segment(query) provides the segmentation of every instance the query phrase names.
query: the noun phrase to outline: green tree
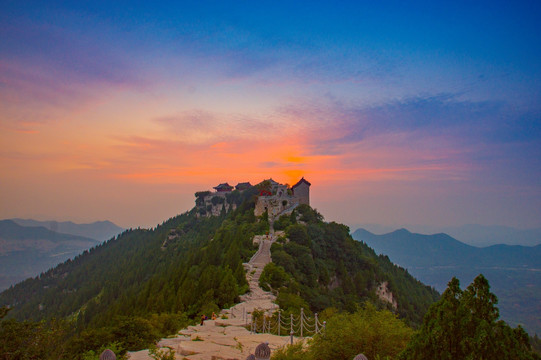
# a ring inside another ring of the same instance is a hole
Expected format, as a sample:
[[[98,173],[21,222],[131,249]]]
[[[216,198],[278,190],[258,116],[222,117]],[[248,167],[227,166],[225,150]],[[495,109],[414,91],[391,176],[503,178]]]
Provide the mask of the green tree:
[[[413,334],[413,330],[406,325],[403,321],[398,319],[396,315],[387,310],[377,310],[373,304],[367,303],[353,314],[343,313],[332,316],[327,322],[325,332],[314,337],[310,345],[309,352],[311,358],[319,360],[336,360],[340,359],[349,360],[362,351],[369,359],[396,359],[398,355],[405,347]]]
[[[532,352],[526,332],[520,326],[514,330],[504,322],[498,319],[497,297],[491,293],[489,283],[483,275],[478,275],[466,290],[461,291],[458,279],[454,278],[450,281],[440,300],[432,306],[426,314],[421,328],[401,356],[402,359],[428,360],[433,359],[476,359],[480,360],[497,359],[540,359],[537,355]]]
[[[224,276],[221,281],[220,286],[219,284],[217,295],[218,305],[221,307],[226,307],[234,304],[236,298],[238,294],[238,286],[235,278],[230,268],[227,268]]]
[[[0,309],[0,359],[4,359],[9,360],[14,359],[18,360],[43,359],[55,359],[62,358],[65,354],[65,350],[64,341],[68,330],[65,322],[54,320],[48,322],[35,322],[29,321],[19,322],[13,319],[5,320],[1,320],[7,315],[8,309],[4,307]]]
[[[290,241],[294,242],[300,245],[304,245],[305,246],[310,247],[311,243],[310,237],[308,235],[306,228],[306,226],[298,224],[294,224],[296,225],[290,225],[286,230],[287,237],[291,240]]]
[[[259,279],[259,285],[263,290],[270,291],[272,287],[272,289],[277,289],[282,286],[286,285],[286,284],[289,279],[289,277],[285,271],[284,268],[271,262],[272,263],[267,264],[263,270]]]
[[[156,330],[154,329],[149,321],[143,318],[137,317],[127,317],[123,318],[119,318],[119,325],[112,331],[116,341],[121,342],[125,349],[132,351],[144,349],[154,342],[159,337]]]

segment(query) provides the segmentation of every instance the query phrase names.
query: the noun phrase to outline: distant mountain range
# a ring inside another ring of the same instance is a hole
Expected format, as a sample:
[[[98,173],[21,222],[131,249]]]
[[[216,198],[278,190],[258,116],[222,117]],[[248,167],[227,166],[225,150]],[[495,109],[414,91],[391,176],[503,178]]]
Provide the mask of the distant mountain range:
[[[427,234],[445,233],[462,242],[471,245],[480,247],[498,244],[533,246],[541,244],[541,228],[525,229],[521,229],[505,226],[489,226],[473,224],[466,224],[466,225],[450,227],[440,227],[420,225],[407,225],[401,226],[412,232]],[[362,228],[376,234],[382,234],[391,232],[397,228],[378,224],[361,224],[353,228]]]
[[[541,246],[495,245],[482,248],[467,245],[446,234],[425,235],[412,233],[405,229],[401,229],[382,235],[376,235],[364,229],[358,229],[352,235],[354,239],[364,242],[379,254],[387,255],[391,261],[407,269],[414,276],[423,282],[434,287],[441,292],[445,289],[449,280],[456,275],[464,288],[480,273],[484,274],[491,284],[493,292],[497,295],[500,301],[499,305],[502,318],[512,325],[521,324],[531,333],[541,333]]]
[[[0,220],[0,291],[29,277],[34,277],[64,261],[75,256],[88,249],[120,233],[123,229],[108,221],[98,222],[91,224],[75,224],[71,222],[43,222],[31,220],[12,219],[14,220]]]
[[[24,219],[14,218],[12,219],[8,219],[20,225],[26,227],[43,227],[49,230],[59,233],[81,236],[97,240],[98,241],[106,241],[125,230],[124,229],[109,221],[101,221],[85,224],[77,224],[70,221],[65,222],[51,221],[40,221],[29,219]]]
[[[505,226],[485,226],[472,224],[462,225],[464,226],[443,228],[439,231],[446,233],[459,240],[471,245],[480,246],[487,246],[495,244],[519,245],[528,246],[533,246],[541,244],[541,228],[529,229],[523,230]]]

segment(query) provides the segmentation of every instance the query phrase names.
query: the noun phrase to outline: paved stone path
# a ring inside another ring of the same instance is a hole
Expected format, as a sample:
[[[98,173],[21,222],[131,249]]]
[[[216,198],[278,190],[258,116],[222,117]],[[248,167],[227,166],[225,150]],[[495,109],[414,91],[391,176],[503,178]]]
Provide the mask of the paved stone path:
[[[289,337],[266,334],[252,334],[243,326],[250,323],[250,313],[255,309],[271,310],[277,309],[277,305],[273,303],[275,297],[272,293],[263,291],[257,283],[265,265],[271,262],[270,246],[277,236],[272,227],[269,235],[259,235],[254,238],[254,243],[260,243],[259,250],[249,263],[244,264],[247,271],[247,275],[250,291],[241,297],[241,303],[237,304],[231,308],[222,310],[221,315],[228,319],[206,320],[203,326],[191,326],[182,330],[175,337],[163,339],[158,343],[158,347],[171,347],[176,353],[176,359],[197,360],[230,360],[234,359],[243,360],[255,350],[256,346],[263,342],[268,342],[272,351],[285,345],[290,341]],[[131,360],[151,360],[147,350],[133,352],[129,354]]]

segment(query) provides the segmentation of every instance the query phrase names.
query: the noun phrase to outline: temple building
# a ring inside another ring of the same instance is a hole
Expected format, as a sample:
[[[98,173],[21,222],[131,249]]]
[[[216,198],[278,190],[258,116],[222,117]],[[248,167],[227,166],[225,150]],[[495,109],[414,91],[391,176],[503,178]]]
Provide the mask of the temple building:
[[[311,185],[311,183],[306,180],[305,180],[303,176],[296,184],[291,187],[292,191],[293,191],[293,195],[299,199],[299,203],[308,205],[310,204],[309,197],[309,189]]]
[[[243,183],[238,183],[235,187],[236,190],[242,191],[248,189],[253,186],[249,183],[251,182],[241,182]]]
[[[310,205],[309,194],[310,183],[302,177],[291,189],[286,185],[278,183],[272,179],[265,180],[269,187],[260,190],[260,195],[257,200],[254,212],[256,216],[259,216],[266,212],[268,212],[270,218],[275,218],[290,213],[299,205],[303,204]]]
[[[218,192],[230,192],[233,190],[233,186],[229,185],[226,181],[226,183],[222,183],[215,187],[213,188]]]
[[[290,189],[287,184],[282,184],[277,182],[271,178],[264,181],[257,185],[259,192],[255,206],[254,212],[257,217],[267,212],[270,218],[277,218],[282,215],[290,214],[297,206],[305,204],[310,205],[309,190],[311,184],[303,177],[294,185]],[[236,209],[237,204],[230,198],[230,194],[235,188],[235,191],[244,191],[253,187],[249,182],[240,182],[234,187],[230,185],[226,182],[214,187],[217,192],[203,191],[196,193],[196,205],[198,208],[198,216],[219,216],[223,211],[227,212]]]

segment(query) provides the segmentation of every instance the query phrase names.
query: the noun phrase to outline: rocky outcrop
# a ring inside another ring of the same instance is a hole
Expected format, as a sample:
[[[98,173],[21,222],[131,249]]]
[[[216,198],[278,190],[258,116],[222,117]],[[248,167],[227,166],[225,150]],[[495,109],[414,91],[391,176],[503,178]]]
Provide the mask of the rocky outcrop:
[[[388,286],[388,282],[384,282],[380,284],[376,290],[376,294],[380,300],[391,304],[394,309],[396,310],[398,306],[397,302],[392,293],[389,289]]]

